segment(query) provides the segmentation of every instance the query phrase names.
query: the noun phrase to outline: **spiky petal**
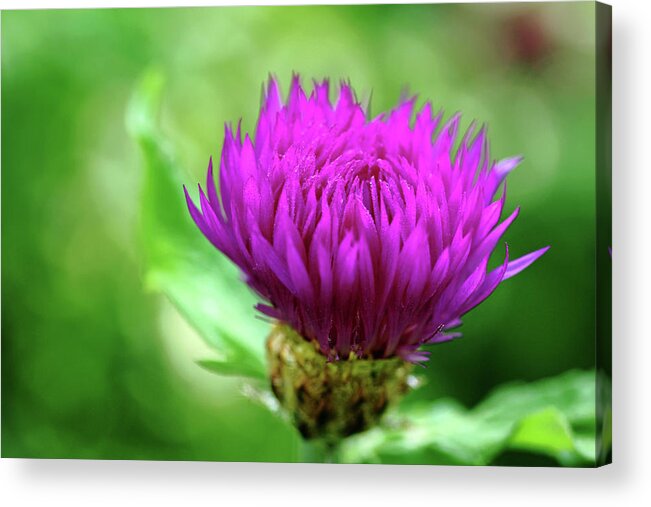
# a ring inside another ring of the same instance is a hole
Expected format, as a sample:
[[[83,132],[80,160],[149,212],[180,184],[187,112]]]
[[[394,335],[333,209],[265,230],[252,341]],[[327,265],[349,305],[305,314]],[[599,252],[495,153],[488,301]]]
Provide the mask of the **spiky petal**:
[[[219,196],[214,186],[212,160],[208,168],[207,197],[201,189],[198,208],[185,191],[190,212],[201,232],[243,271],[247,283],[265,300],[257,308],[267,316],[290,325],[305,339],[317,342],[322,353],[333,360],[361,357],[384,358],[398,356],[411,361],[426,361],[427,353],[419,348],[424,344],[442,342],[459,336],[446,331],[460,324],[460,317],[487,298],[501,282],[525,269],[546,251],[547,247],[511,261],[507,249],[504,263],[488,272],[488,259],[517,215],[518,208],[500,223],[505,203],[504,179],[521,160],[513,157],[493,164],[489,158],[486,130],[470,128],[455,149],[460,119],[458,114],[440,127],[442,114],[433,115],[429,102],[414,117],[414,98],[403,101],[393,110],[369,120],[348,84],[341,83],[337,102],[330,102],[329,82],[316,83],[309,98],[294,75],[287,100],[283,103],[276,80],[271,77],[265,91],[254,139],[226,127],[219,174]]]

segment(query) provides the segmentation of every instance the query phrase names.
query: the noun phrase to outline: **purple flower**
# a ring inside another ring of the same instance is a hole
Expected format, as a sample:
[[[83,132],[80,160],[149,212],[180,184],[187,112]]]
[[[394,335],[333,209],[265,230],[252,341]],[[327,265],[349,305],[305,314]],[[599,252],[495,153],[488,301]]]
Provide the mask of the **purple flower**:
[[[341,84],[337,103],[330,102],[328,81],[316,83],[309,98],[294,75],[287,101],[283,102],[276,79],[271,78],[266,89],[254,138],[235,133],[226,125],[219,176],[220,196],[215,189],[211,159],[207,177],[207,197],[200,186],[200,212],[185,190],[190,213],[203,234],[241,269],[248,284],[265,300],[256,307],[267,316],[288,324],[306,339],[317,342],[322,353],[331,359],[400,357],[413,362],[427,359],[427,352],[418,349],[423,345],[444,342],[460,335],[445,332],[461,324],[460,317],[486,299],[500,283],[525,269],[548,249],[543,248],[518,259],[509,261],[508,248],[502,265],[488,272],[488,260],[501,238],[518,214],[518,208],[500,223],[505,201],[505,176],[519,164],[520,157],[491,162],[484,127],[475,136],[472,125],[454,150],[460,118],[456,114],[435,134],[441,122],[442,112],[433,117],[431,103],[425,104],[412,121],[415,98],[403,101],[393,110],[368,121],[349,84]]]

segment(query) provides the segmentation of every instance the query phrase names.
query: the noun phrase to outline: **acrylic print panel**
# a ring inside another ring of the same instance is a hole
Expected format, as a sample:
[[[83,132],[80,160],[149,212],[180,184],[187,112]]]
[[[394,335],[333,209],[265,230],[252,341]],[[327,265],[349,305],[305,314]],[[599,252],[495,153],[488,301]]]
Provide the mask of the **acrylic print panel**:
[[[11,11],[2,15],[2,453],[4,457],[593,467],[610,461],[610,7],[588,2],[538,3]]]

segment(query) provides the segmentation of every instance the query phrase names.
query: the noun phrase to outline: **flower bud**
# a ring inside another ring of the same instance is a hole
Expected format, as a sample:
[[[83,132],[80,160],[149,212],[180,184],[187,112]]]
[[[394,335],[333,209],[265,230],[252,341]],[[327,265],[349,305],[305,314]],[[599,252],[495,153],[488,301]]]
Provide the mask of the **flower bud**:
[[[272,390],[286,411],[290,414],[296,427],[305,438],[322,438],[328,441],[334,441],[365,430],[377,424],[388,406],[399,399],[408,389],[408,377],[413,365],[398,357],[386,359],[362,359],[352,353],[346,360],[330,361],[320,352],[318,344],[306,340],[285,324],[274,327],[267,341],[267,350]]]

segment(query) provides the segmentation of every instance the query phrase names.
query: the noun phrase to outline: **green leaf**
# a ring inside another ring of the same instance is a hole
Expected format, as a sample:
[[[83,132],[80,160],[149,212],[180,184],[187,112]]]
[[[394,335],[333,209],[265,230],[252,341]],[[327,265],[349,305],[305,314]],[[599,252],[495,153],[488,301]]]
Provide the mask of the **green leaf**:
[[[565,453],[574,451],[575,445],[573,441],[571,428],[564,414],[554,407],[550,407],[523,418],[510,438],[510,448],[538,451],[559,456]]]
[[[557,377],[526,384],[517,384],[500,387],[471,411],[451,400],[442,400],[399,408],[386,425],[350,439],[344,443],[341,455],[345,462],[475,465],[488,465],[503,452],[509,450],[536,453],[554,458],[561,464],[569,466],[594,465],[595,459],[595,372],[580,372],[572,371]]]
[[[227,375],[244,376],[254,378],[265,379],[264,373],[257,368],[247,369],[246,365],[231,358],[227,361],[213,360],[201,360],[197,361],[197,364],[208,371],[222,375]]]
[[[483,417],[489,420],[498,420],[520,418],[553,405],[567,416],[570,422],[577,425],[590,424],[594,425],[595,413],[595,387],[596,377],[593,371],[588,372],[573,370],[558,376],[541,380],[527,384],[522,382],[512,383],[498,387],[482,402],[474,409]]]
[[[137,141],[143,153],[144,174],[141,215],[141,235],[145,261],[145,282],[148,288],[165,293],[177,308],[209,344],[215,348],[217,357],[214,361],[207,360],[208,368],[222,374],[263,378],[266,373],[264,353],[264,341],[269,326],[255,317],[256,298],[240,279],[237,269],[203,237],[190,218],[183,193],[183,175],[176,162],[171,149],[160,131],[157,120],[163,84],[161,74],[151,71],[144,76],[130,103],[127,114],[127,125],[131,134]]]

